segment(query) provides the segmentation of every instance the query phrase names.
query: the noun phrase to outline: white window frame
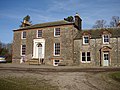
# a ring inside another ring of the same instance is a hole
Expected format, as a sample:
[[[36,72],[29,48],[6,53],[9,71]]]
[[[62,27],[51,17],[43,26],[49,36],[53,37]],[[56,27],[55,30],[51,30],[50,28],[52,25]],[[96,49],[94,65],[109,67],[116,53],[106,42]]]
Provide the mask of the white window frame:
[[[60,60],[59,59],[55,59],[54,61],[53,59],[53,66],[58,66],[60,62]],[[58,60],[58,62],[55,62],[55,60]]]
[[[83,52],[82,51],[81,54],[81,62],[84,63],[90,63],[91,61],[91,52],[88,51],[86,52],[84,52],[85,53],[85,59],[86,57],[85,61],[82,61],[82,56],[83,58],[82,54]],[[88,58],[87,53],[88,52],[90,53],[90,61],[87,61],[87,56]]]
[[[55,44],[57,43],[54,43],[54,56],[59,56],[61,55],[59,54],[56,55],[55,52],[56,48],[55,50]],[[59,42],[59,44],[60,44],[60,43]]]
[[[23,45],[21,45],[21,56],[25,56],[26,55],[26,47],[25,47],[25,54],[22,53],[24,51],[22,50]],[[25,45],[26,46],[26,45]]]
[[[24,38],[23,35],[24,32],[27,34],[26,32],[27,31],[22,31],[21,35],[21,39],[27,39],[25,38],[27,37]]]
[[[43,38],[41,37],[43,36],[39,37],[38,32],[41,31],[42,33],[42,30],[37,30],[37,38]]]
[[[83,44],[88,45],[89,43],[89,37],[90,36],[86,35],[84,36],[83,37]],[[85,43],[85,37],[88,37],[88,43]]]
[[[60,37],[60,35],[56,35],[56,28],[54,28],[54,37]],[[61,29],[58,27],[60,29],[60,33],[61,33]]]
[[[110,40],[110,35],[109,34],[106,34],[102,35],[102,38],[103,44],[109,44]],[[108,36],[108,42],[105,42],[105,36]]]

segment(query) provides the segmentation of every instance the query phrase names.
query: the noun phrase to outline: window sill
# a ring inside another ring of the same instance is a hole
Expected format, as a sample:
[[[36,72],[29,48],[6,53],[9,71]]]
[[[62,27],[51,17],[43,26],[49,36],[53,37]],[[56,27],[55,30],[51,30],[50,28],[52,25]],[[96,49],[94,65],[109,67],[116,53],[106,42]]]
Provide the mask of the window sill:
[[[61,55],[54,55],[56,57]]]
[[[25,40],[27,38],[22,38],[20,39]]]
[[[56,38],[60,37],[60,35],[56,35],[58,36],[53,36]]]
[[[81,63],[91,63],[91,61],[81,61]]]
[[[105,45],[111,44],[109,43],[102,43]]]

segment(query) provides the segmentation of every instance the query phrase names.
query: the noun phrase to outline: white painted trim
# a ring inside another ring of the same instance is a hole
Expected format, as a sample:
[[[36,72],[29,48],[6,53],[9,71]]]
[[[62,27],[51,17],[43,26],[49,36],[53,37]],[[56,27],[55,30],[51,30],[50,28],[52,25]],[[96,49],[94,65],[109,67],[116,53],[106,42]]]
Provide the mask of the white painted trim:
[[[34,39],[33,42],[33,57],[31,58],[35,58],[38,59],[39,58],[38,53],[38,49],[37,44],[40,43],[42,44],[42,58],[46,57],[45,56],[45,39],[41,38],[39,39]]]
[[[38,29],[36,34],[36,38],[42,38],[42,37],[38,37],[38,32],[39,30]],[[42,30],[41,31],[42,31]],[[43,32],[42,32],[43,33]]]
[[[23,32],[26,32],[27,35],[27,32],[26,31],[22,31],[21,34],[21,39],[25,39],[27,38],[23,38]]]
[[[89,43],[89,36],[88,35],[84,35],[83,38],[83,43],[84,45],[88,45]],[[88,37],[88,43],[85,43],[85,41],[84,37]]]
[[[21,48],[20,52],[21,56],[25,56],[26,55],[22,55],[22,46],[21,44]]]
[[[53,62],[53,66],[57,66],[58,66],[58,65],[60,62],[60,59],[58,63],[58,64],[57,64],[55,65],[55,60],[57,60],[59,59],[54,59]]]
[[[103,66],[109,66],[110,62],[110,56],[109,52],[103,52],[103,62]],[[107,62],[108,60],[108,65],[106,65],[104,64],[105,62],[104,58],[104,54],[108,54],[108,58]]]
[[[60,53],[59,55],[55,55],[55,42],[54,45],[54,56],[60,56]],[[60,48],[61,48],[61,47],[60,46]],[[61,53],[61,50],[60,51]]]
[[[102,40],[103,44],[109,44],[110,42],[110,35],[108,34],[103,34],[102,36]],[[109,40],[109,42],[104,42],[104,36],[107,35]]]
[[[55,35],[56,29],[55,27],[54,30],[54,37],[60,37],[60,35]],[[61,33],[61,28],[60,31]],[[58,28],[59,28],[59,27],[58,26]]]
[[[91,58],[91,53],[92,52],[89,51],[85,52],[86,61],[82,61],[82,51],[81,54],[81,63],[91,63],[91,61],[87,61],[87,52],[90,52],[90,56]]]

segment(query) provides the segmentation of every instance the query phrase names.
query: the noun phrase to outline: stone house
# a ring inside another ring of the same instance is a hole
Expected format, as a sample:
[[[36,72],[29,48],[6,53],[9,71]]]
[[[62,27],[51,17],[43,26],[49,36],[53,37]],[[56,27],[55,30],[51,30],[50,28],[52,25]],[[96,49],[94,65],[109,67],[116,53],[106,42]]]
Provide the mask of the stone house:
[[[85,67],[88,66],[120,66],[120,46],[119,48],[120,42],[120,28],[112,28],[84,30],[81,29],[82,20],[78,14],[77,15],[76,13],[74,22],[70,22],[65,20],[52,22],[45,23],[32,25],[17,29],[18,30],[13,30],[14,32],[13,49],[13,53],[12,62],[15,63],[29,63],[34,61],[38,61],[39,64],[43,64],[56,66],[61,65],[77,65]]]

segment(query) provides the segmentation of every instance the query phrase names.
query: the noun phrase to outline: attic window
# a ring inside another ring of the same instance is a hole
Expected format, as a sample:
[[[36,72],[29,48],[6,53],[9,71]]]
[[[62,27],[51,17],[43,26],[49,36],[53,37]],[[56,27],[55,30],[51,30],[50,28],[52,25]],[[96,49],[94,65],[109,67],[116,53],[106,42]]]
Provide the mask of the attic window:
[[[83,36],[83,44],[89,44],[89,36]]]
[[[103,44],[109,44],[109,39],[110,39],[108,34],[106,35],[101,36],[103,37]]]

